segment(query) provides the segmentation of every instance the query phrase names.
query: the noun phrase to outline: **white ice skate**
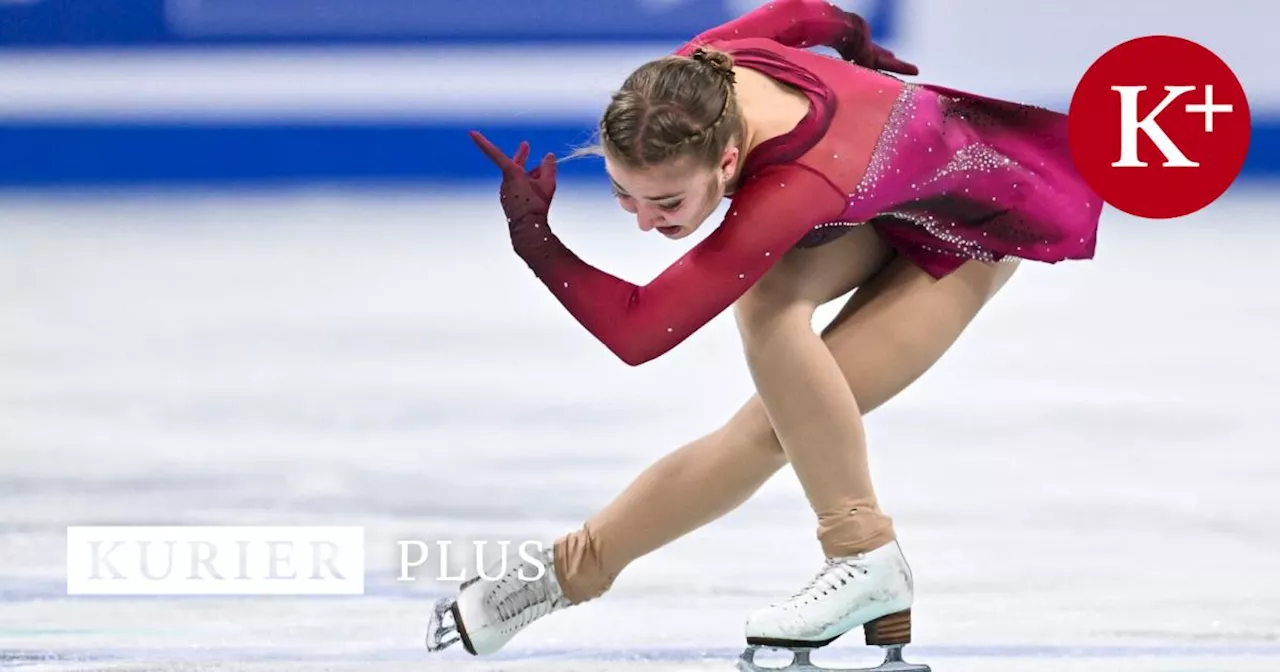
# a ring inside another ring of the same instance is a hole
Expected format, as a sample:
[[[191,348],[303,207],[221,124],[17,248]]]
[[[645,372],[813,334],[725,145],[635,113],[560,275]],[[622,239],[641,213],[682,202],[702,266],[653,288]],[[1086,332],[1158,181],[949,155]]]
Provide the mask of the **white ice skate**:
[[[787,600],[755,612],[748,618],[745,628],[748,647],[740,657],[737,669],[748,672],[931,672],[927,665],[907,663],[902,659],[902,648],[911,641],[910,609],[913,603],[913,576],[896,540],[870,552],[854,556],[828,559],[824,567],[807,586]],[[886,659],[879,667],[859,669],[837,669],[817,667],[811,663],[810,653],[859,626],[863,627],[867,645],[886,648]],[[764,668],[756,665],[754,656],[762,648],[786,650],[793,654],[792,664],[784,668]]]
[[[498,575],[503,566],[496,563],[484,572],[485,577],[500,576],[496,579],[474,577],[461,585],[459,595],[442,599],[436,603],[426,635],[426,644],[429,651],[439,651],[461,641],[466,651],[474,655],[485,655],[497,652],[522,630],[538,619],[568,606],[556,577],[551,548],[538,555],[542,567],[513,553],[505,559],[507,569]]]

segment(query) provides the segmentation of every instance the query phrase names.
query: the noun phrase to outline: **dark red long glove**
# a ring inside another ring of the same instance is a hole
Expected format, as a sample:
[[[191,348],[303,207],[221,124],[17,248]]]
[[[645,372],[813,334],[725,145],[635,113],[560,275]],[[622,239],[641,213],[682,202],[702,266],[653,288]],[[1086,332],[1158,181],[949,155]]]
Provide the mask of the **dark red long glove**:
[[[871,29],[867,21],[861,16],[855,13],[844,11],[845,17],[849,24],[849,29],[838,43],[831,46],[846,60],[873,69],[908,75],[919,75],[919,70],[917,66],[897,58],[893,52],[874,43],[871,38]]]
[[[526,172],[525,165],[530,149],[528,142],[522,142],[514,155],[509,157],[477,131],[471,131],[470,136],[477,145],[502,171],[503,179],[499,192],[502,206],[513,236],[525,231],[532,225],[545,224],[556,188],[556,164],[554,154],[548,153],[540,165]]]
[[[701,33],[677,52],[689,56],[697,46],[713,42],[762,37],[796,48],[827,46],[837,51],[843,59],[868,68],[908,75],[916,75],[920,72],[916,66],[899,59],[890,51],[872,43],[870,26],[862,16],[845,10],[826,0],[774,0],[734,19]]]

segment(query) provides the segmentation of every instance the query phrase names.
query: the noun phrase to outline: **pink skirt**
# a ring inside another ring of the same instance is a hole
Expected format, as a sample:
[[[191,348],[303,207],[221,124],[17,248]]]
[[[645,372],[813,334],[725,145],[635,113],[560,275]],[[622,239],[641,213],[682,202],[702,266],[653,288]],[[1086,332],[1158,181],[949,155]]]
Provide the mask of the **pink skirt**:
[[[909,84],[901,99],[898,137],[906,138],[890,148],[896,175],[911,175],[911,184],[887,185],[909,195],[868,221],[885,241],[934,277],[943,277],[968,260],[999,261],[1010,257],[1051,263],[1093,257],[1103,202],[1076,171],[1068,143],[1066,115],[1045,109],[930,85]],[[839,227],[823,227],[800,242],[808,248],[841,233]]]

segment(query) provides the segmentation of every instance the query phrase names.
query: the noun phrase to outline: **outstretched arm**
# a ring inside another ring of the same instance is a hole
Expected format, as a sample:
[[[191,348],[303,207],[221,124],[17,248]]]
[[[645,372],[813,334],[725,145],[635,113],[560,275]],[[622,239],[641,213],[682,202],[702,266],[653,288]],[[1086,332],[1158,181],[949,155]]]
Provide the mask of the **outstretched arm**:
[[[767,38],[789,47],[808,47],[825,46],[835,49],[844,59],[867,67],[911,75],[919,74],[915,66],[896,59],[891,52],[875,45],[871,40],[871,30],[865,19],[856,13],[848,12],[825,0],[775,0],[744,15],[700,34],[678,51],[679,55],[689,55],[696,47],[716,41],[750,38]]]
[[[716,230],[645,286],[635,285],[590,266],[565,247],[548,226],[544,215],[526,216],[510,223],[513,248],[576,320],[622,360],[633,367],[668,352],[730,306],[815,225],[838,219],[847,201],[826,179],[797,164],[770,168],[753,178],[735,197],[726,217]]]

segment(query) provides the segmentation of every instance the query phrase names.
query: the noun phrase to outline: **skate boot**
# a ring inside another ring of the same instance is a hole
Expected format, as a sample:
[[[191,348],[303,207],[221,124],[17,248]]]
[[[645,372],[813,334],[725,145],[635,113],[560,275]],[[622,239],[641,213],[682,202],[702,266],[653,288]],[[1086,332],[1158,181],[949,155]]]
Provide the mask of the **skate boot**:
[[[523,558],[512,551],[504,560],[506,569],[499,575],[503,565],[496,563],[483,572],[484,577],[498,576],[495,580],[476,576],[464,582],[456,596],[442,599],[436,603],[426,635],[427,650],[434,652],[442,650],[460,641],[467,652],[473,655],[484,655],[497,652],[517,634],[538,619],[569,606],[558,583],[555,571],[552,549],[548,548],[535,556],[541,565]]]
[[[870,552],[847,557],[831,558],[807,586],[790,598],[751,614],[746,623],[745,632],[748,646],[739,659],[738,669],[747,672],[763,672],[767,669],[797,672],[931,672],[927,665],[907,663],[902,659],[902,648],[911,641],[910,609],[913,603],[913,576],[896,540]],[[864,629],[866,645],[885,647],[887,659],[878,667],[853,670],[815,667],[810,660],[811,652],[832,642],[859,625]],[[785,668],[763,668],[756,665],[754,655],[761,648],[788,650],[794,656],[791,665]]]

